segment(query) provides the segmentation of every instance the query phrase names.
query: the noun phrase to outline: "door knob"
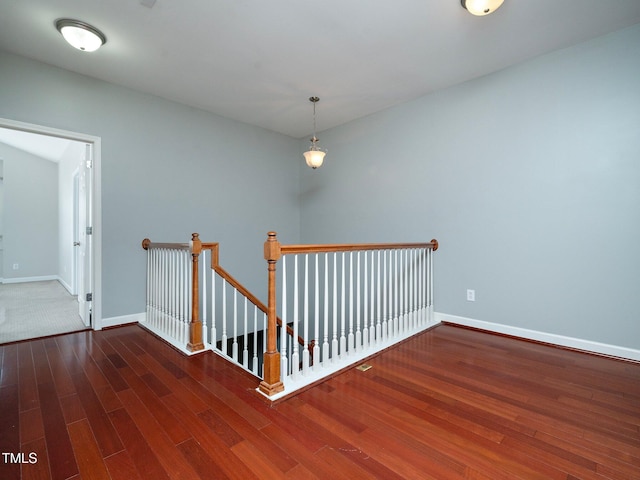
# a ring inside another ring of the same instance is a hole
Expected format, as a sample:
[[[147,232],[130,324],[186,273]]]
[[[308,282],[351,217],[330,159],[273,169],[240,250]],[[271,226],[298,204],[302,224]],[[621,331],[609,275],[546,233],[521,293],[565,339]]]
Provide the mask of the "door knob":
[[[73,242],[73,246],[80,246],[80,242],[76,241],[77,242]]]

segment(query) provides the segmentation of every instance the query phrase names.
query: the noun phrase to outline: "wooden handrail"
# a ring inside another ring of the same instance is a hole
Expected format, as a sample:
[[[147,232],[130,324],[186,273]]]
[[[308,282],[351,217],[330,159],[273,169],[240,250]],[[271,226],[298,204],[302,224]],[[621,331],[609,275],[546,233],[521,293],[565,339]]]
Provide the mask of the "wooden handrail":
[[[427,243],[375,243],[353,244],[339,244],[317,245],[281,245],[280,250],[281,254],[327,253],[333,252],[352,251],[375,250],[388,250],[399,249],[422,248],[431,248],[434,252],[438,247],[438,241],[434,239]]]
[[[146,250],[150,248],[178,249],[190,249],[192,244],[188,243],[164,243],[152,242],[146,237],[142,242],[142,248]]]

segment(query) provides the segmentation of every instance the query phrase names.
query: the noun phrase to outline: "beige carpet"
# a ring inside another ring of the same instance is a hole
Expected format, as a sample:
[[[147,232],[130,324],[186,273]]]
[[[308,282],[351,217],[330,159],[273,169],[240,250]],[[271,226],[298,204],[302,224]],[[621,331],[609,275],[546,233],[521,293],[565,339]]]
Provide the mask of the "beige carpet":
[[[76,297],[69,294],[67,290],[56,280],[49,281],[6,284],[0,284],[0,344],[16,341],[82,330],[86,329],[78,314],[78,303]]]

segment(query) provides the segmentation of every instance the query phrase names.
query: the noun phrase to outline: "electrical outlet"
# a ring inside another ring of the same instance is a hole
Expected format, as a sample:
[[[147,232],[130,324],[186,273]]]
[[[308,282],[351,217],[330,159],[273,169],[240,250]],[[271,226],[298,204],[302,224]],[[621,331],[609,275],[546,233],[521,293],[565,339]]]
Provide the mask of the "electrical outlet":
[[[467,289],[467,301],[475,301],[475,290],[471,289]]]
[[[13,266],[13,270],[17,270],[19,269],[19,265],[18,263],[14,263]]]

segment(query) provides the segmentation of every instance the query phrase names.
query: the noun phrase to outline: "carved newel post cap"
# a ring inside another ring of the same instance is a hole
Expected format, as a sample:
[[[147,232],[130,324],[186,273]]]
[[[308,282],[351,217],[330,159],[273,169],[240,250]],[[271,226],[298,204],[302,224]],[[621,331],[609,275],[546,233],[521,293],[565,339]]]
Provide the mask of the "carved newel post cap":
[[[197,233],[192,233],[191,247],[192,253],[192,254],[197,255],[199,255],[202,249],[202,243],[199,238],[199,234]]]
[[[276,237],[277,233],[272,231],[267,233],[268,237],[264,244],[264,259],[270,262],[275,262],[279,259],[281,255],[280,244]]]

